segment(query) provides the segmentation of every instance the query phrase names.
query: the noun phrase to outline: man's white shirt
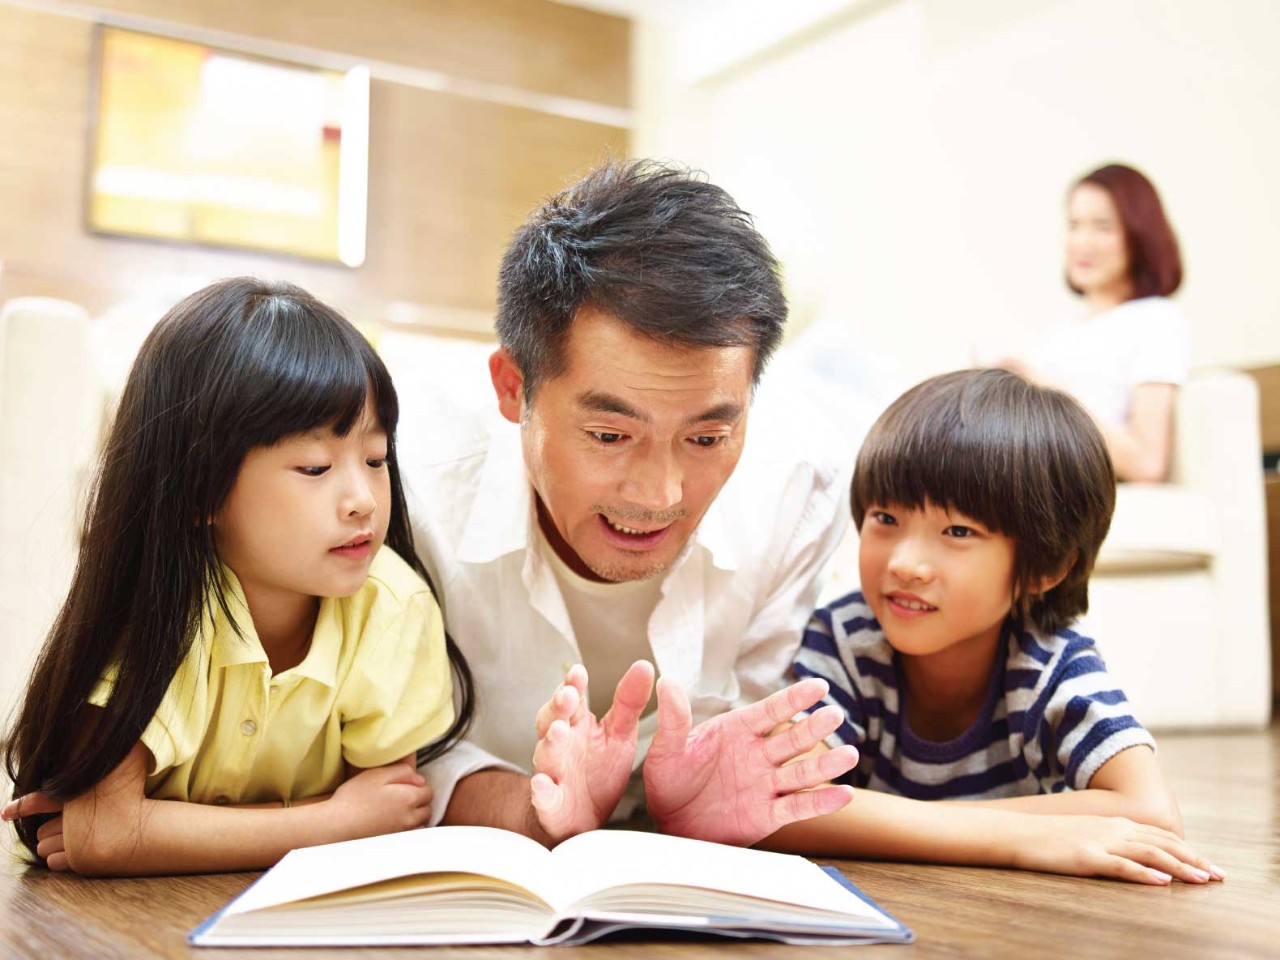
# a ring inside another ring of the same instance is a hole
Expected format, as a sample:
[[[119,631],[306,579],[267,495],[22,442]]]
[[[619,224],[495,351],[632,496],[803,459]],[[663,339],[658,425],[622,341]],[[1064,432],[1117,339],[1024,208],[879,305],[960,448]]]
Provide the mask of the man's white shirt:
[[[533,494],[523,462],[519,427],[500,418],[492,395],[477,409],[480,392],[469,389],[463,397],[382,345],[402,400],[397,457],[406,488],[416,543],[440,597],[447,629],[466,657],[476,682],[477,712],[468,739],[421,771],[434,791],[433,824],[443,816],[457,781],[485,767],[529,773],[536,741],[535,716],[573,664],[590,659],[591,637],[576,637],[557,573],[540,548]],[[753,702],[783,686],[803,629],[817,605],[824,569],[848,523],[848,481],[852,466],[852,438],[831,436],[826,415],[808,413],[763,389],[751,412],[742,459],[682,552],[662,577],[660,595],[647,623],[648,645],[659,674],[679,683],[690,698],[695,724],[727,709]],[[641,721],[638,765],[657,724],[652,712]]]

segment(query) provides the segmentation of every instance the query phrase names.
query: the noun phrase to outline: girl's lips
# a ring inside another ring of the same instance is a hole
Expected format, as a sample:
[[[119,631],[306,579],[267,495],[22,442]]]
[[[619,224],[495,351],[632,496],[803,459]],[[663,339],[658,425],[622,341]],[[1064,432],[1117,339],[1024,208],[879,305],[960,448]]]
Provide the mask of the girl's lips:
[[[348,544],[330,549],[330,553],[344,558],[361,559],[369,555],[371,547],[371,540],[363,540],[356,543]]]
[[[607,541],[618,548],[635,552],[640,552],[654,549],[664,541],[671,528],[671,524],[660,529],[639,534],[625,533],[614,528],[603,514],[598,514],[600,525]]]

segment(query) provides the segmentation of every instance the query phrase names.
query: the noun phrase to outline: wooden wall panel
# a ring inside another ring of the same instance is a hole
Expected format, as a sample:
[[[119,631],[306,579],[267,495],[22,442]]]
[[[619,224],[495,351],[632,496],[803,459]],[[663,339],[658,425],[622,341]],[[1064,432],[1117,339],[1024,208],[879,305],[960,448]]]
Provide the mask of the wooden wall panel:
[[[244,273],[292,280],[360,319],[385,320],[391,303],[402,300],[427,319],[447,315],[441,323],[485,324],[493,303],[497,265],[512,232],[539,200],[606,156],[627,154],[626,130],[379,80],[371,88],[368,256],[362,268],[228,250],[91,235],[83,227],[83,194],[92,35],[88,21],[0,3],[0,197],[0,299],[33,293],[80,301],[95,314],[173,277],[209,278]],[[260,6],[291,9],[294,22],[313,5],[323,12],[326,2],[293,1]],[[258,4],[226,4],[227,13],[248,17]],[[203,10],[216,5],[186,0],[171,7]],[[530,2],[525,8],[557,7],[556,3]],[[614,70],[626,74],[625,58]],[[501,4],[476,4],[491,11]]]
[[[629,106],[629,20],[544,0],[268,0],[94,0],[94,6],[122,14],[152,17],[274,41],[288,43],[439,71],[446,74],[621,107]]]

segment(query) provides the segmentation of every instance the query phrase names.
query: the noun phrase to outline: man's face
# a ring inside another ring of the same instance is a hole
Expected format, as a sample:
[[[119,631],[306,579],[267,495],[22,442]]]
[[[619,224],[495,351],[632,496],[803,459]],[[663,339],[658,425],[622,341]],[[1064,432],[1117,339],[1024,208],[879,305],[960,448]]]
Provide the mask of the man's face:
[[[490,366],[503,414],[521,423],[524,460],[537,497],[540,526],[559,556],[579,575],[614,582],[651,578],[670,566],[733,471],[743,450],[751,393],[755,351],[746,347],[690,347],[657,341],[640,334],[613,316],[585,307],[577,313],[565,341],[565,368],[559,376],[538,382],[531,406],[523,405],[519,371],[504,349],[495,353]]]

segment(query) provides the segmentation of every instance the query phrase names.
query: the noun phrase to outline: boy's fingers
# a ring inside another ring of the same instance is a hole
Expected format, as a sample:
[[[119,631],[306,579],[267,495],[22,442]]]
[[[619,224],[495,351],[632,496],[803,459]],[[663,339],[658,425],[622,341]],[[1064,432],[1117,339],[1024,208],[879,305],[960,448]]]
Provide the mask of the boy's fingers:
[[[1170,875],[1143,865],[1120,855],[1107,855],[1096,872],[1099,876],[1108,876],[1125,881],[1150,885],[1169,885],[1173,879]]]
[[[1206,871],[1190,865],[1158,846],[1136,842],[1132,842],[1124,847],[1124,855],[1137,862],[1188,883],[1207,883],[1210,879],[1210,874]]]

